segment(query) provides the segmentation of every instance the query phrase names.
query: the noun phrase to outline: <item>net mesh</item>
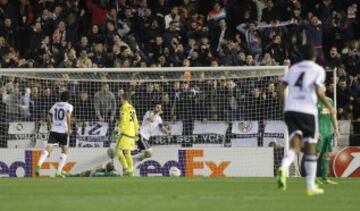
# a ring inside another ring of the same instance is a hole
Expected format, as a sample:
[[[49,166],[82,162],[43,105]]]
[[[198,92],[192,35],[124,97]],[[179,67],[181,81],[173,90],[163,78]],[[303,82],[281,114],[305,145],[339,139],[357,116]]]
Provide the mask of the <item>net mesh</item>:
[[[285,71],[285,67],[262,67],[235,67],[231,69],[217,68],[200,69],[193,68],[185,69],[137,69],[127,70],[105,69],[87,70],[83,69],[61,70],[1,70],[1,90],[2,98],[0,111],[1,113],[0,148],[25,148],[42,147],[46,142],[48,135],[48,129],[46,123],[46,116],[51,106],[57,101],[60,92],[67,90],[72,94],[70,103],[74,105],[74,120],[73,131],[77,131],[70,138],[69,147],[107,147],[112,143],[111,133],[119,118],[120,96],[127,92],[131,93],[133,104],[137,111],[138,118],[140,122],[146,111],[151,110],[154,103],[161,103],[163,108],[162,118],[166,125],[171,131],[171,136],[167,136],[159,131],[155,131],[150,141],[152,147],[192,147],[196,148],[209,147],[274,147],[274,170],[279,166],[283,153],[285,127],[282,122],[282,113],[279,103],[277,88],[281,78]]]

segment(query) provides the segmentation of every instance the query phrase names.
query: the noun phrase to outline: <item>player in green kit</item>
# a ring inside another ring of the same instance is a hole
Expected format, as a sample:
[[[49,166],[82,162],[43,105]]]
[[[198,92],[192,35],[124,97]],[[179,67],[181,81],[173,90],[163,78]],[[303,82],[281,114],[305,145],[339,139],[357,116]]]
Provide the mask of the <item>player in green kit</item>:
[[[94,167],[93,169],[81,172],[77,174],[67,174],[66,177],[118,177],[120,176],[120,172],[116,171],[115,167],[113,162],[109,162],[104,166],[106,167],[98,166]]]
[[[339,134],[337,123],[337,119],[336,114],[331,114],[327,108],[325,107],[323,103],[319,102],[317,106],[319,113],[318,112],[319,126],[319,134],[320,132],[319,140],[317,144],[317,152],[319,153],[319,157],[321,161],[320,165],[321,173],[321,178],[316,181],[320,184],[337,184],[337,183],[328,179],[327,175],[329,174],[330,164],[330,154],[332,151],[332,142]],[[331,98],[327,98],[331,105],[334,106],[333,100]]]

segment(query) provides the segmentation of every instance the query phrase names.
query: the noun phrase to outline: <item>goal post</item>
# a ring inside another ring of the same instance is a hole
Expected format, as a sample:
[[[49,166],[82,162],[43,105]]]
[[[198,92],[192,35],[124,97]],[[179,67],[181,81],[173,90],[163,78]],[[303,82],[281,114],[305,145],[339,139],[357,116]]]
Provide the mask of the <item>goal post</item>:
[[[74,133],[70,138],[70,146],[75,149],[87,147],[98,148],[105,148],[110,146],[112,141],[111,134],[119,118],[120,96],[127,92],[131,93],[132,101],[137,111],[139,122],[147,110],[151,110],[155,103],[161,103],[163,111],[162,116],[165,126],[171,130],[171,136],[166,136],[159,130],[155,130],[149,144],[166,160],[166,154],[162,154],[165,148],[169,151],[183,149],[203,149],[211,155],[227,158],[230,154],[235,155],[230,160],[238,156],[245,162],[252,163],[253,157],[244,158],[245,152],[252,154],[248,156],[261,156],[261,149],[271,149],[273,163],[271,167],[274,172],[279,165],[285,149],[289,147],[287,133],[283,122],[282,107],[279,102],[278,86],[283,75],[288,70],[286,66],[245,66],[240,67],[208,67],[124,68],[52,69],[0,69],[2,104],[0,140],[0,148],[17,151],[22,148],[38,148],[43,146],[47,139],[48,129],[45,122],[48,111],[52,105],[57,99],[60,92],[68,90],[72,96],[70,101],[74,106]],[[216,154],[219,149],[226,149],[230,151],[226,156],[222,153]],[[7,159],[5,154],[1,152],[0,161]],[[249,166],[249,170],[256,176],[256,169]],[[179,161],[182,154],[178,151]],[[230,173],[226,175],[232,176],[237,174]],[[143,169],[139,167],[140,174]]]

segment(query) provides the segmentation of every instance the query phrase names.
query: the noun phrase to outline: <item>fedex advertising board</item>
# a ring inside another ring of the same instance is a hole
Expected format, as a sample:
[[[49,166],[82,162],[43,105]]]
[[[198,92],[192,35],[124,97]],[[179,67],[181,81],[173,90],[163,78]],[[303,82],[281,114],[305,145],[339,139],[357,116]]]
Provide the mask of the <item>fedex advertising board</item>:
[[[140,176],[169,176],[169,170],[172,166],[176,166],[181,170],[182,176],[190,177],[197,176],[207,176],[211,177],[226,176],[236,177],[263,176],[273,176],[273,168],[274,164],[272,148],[205,148],[201,149],[187,148],[154,148],[154,157],[135,164],[135,175]],[[41,154],[41,150],[35,150],[31,149],[27,150],[17,149],[0,149],[0,177],[33,177],[34,173],[35,167]],[[77,173],[94,168],[95,166],[104,165],[110,160],[107,156],[107,148],[93,149],[78,148],[76,149],[70,149],[68,156],[67,163],[64,170],[70,173]],[[42,166],[40,173],[43,176],[54,176],[57,168],[60,152],[56,148]],[[115,157],[115,168],[121,172],[121,166]]]

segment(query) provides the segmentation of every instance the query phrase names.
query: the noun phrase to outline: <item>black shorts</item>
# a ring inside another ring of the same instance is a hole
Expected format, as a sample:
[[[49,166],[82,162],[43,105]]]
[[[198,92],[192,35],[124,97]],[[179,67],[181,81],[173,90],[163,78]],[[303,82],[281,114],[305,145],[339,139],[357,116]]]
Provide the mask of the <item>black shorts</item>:
[[[66,133],[60,133],[54,132],[50,132],[48,142],[48,144],[59,144],[59,146],[67,146],[68,136],[68,134]]]
[[[143,138],[139,133],[139,140],[136,142],[137,144],[138,149],[142,151],[145,150],[150,149],[151,147],[151,146],[145,138]]]
[[[290,139],[296,134],[301,135],[304,141],[308,141],[311,143],[316,143],[317,141],[316,137],[317,125],[317,121],[315,116],[310,114],[303,113],[299,112],[287,111],[285,113],[285,122],[288,128],[289,132]]]

